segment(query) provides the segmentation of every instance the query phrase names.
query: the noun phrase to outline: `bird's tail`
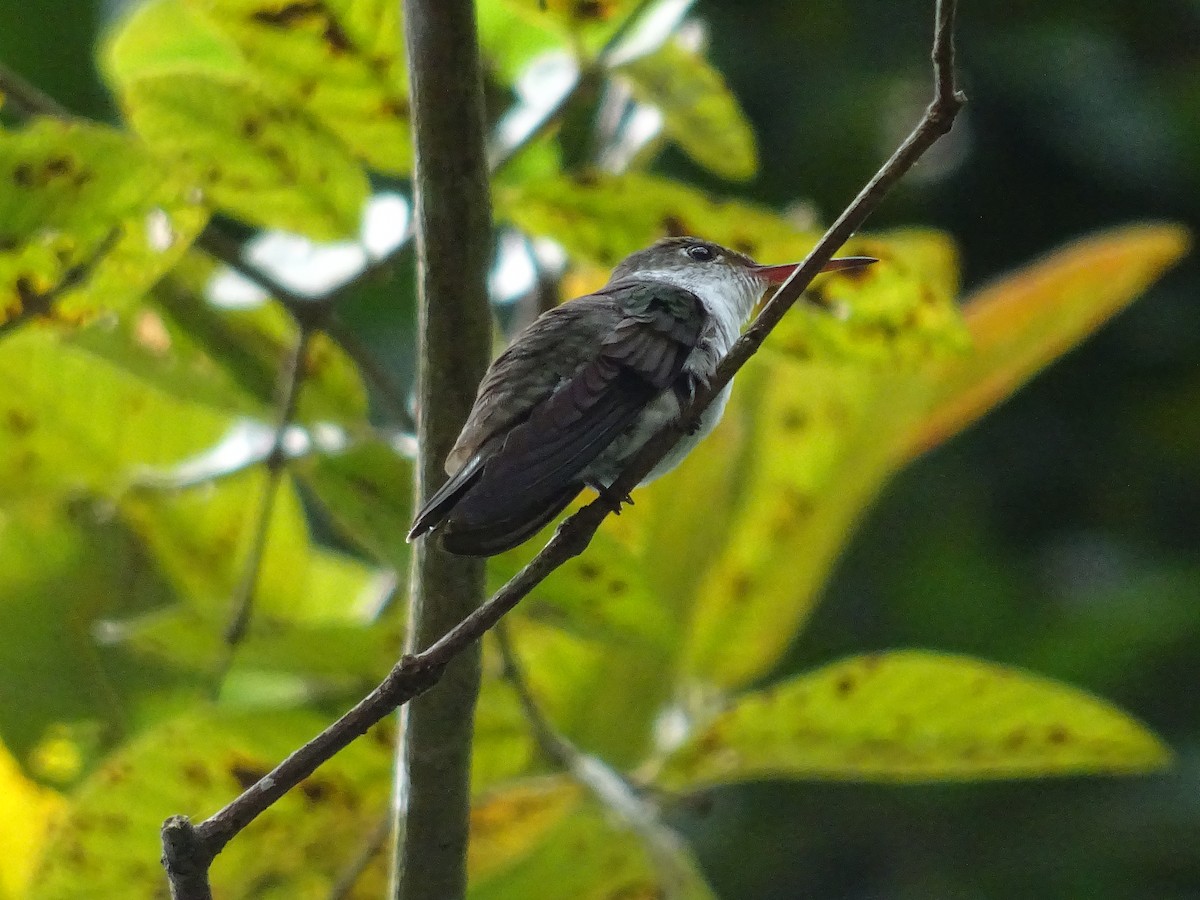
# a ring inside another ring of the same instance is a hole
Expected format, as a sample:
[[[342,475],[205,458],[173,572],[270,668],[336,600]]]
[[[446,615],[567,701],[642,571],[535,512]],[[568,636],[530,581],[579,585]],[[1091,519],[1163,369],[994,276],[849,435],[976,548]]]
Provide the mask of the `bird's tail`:
[[[584,486],[582,482],[565,485],[561,491],[534,505],[516,509],[500,518],[471,521],[469,497],[453,509],[446,518],[441,533],[441,544],[448,552],[458,555],[482,557],[496,555],[514,547],[531,537],[565,509],[568,504],[581,492]]]

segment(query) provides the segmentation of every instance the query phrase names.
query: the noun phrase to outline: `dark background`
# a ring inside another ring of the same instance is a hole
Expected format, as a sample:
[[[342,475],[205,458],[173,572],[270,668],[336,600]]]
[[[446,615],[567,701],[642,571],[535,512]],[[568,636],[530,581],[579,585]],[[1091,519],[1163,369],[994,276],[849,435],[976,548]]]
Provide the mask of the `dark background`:
[[[776,783],[713,793],[710,812],[678,814],[717,890],[729,900],[800,898],[1200,898],[1200,343],[1200,265],[1194,255],[1119,318],[971,430],[918,462],[893,482],[870,511],[832,579],[816,618],[784,665],[790,672],[863,650],[915,646],[965,652],[1033,669],[1093,691],[1137,714],[1169,741],[1179,757],[1173,770],[1155,777],[908,787]],[[1200,5],[1196,2],[969,0],[963,4],[959,46],[963,81],[971,101],[952,138],[939,147],[873,219],[872,228],[914,223],[945,228],[960,242],[966,290],[1084,233],[1133,220],[1169,219],[1200,226]],[[748,186],[721,185],[669,151],[660,167],[718,191],[741,193],[777,207],[805,201],[827,219],[845,203],[917,118],[929,95],[930,3],[902,0],[846,2],[700,0],[696,12],[710,24],[711,55],[743,103],[759,137],[763,171]],[[91,63],[94,38],[110,4],[81,0],[0,1],[0,58],[80,112],[104,119],[114,113]]]

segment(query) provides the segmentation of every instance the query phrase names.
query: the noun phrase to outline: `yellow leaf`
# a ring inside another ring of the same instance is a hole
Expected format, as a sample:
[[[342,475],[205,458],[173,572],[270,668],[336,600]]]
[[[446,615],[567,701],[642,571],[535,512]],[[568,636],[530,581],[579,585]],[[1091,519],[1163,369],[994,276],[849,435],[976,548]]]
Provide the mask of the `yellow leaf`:
[[[909,453],[918,453],[949,438],[1014,392],[1036,372],[1077,344],[1130,302],[1189,250],[1190,238],[1185,229],[1170,225],[1139,225],[1114,230],[1080,240],[980,290],[966,300],[964,314],[975,348],[971,354],[945,362],[926,375],[932,387],[928,413],[916,424],[909,438]]]
[[[669,758],[659,776],[665,787],[684,788],[771,777],[906,781],[1031,777],[1085,773],[1133,773],[1153,770],[1167,763],[1170,753],[1144,726],[1100,700],[1074,688],[1021,671],[964,657],[920,651],[905,651],[848,659],[745,696],[697,732]]]
[[[671,897],[680,900],[715,900],[689,852],[682,847],[650,849],[645,841],[560,775],[500,788],[473,806],[471,822],[470,877],[469,900],[525,900],[544,897],[604,900]]]
[[[725,432],[741,433],[740,447],[727,447],[723,464],[737,467],[734,496],[696,481],[702,470],[687,467],[638,494],[648,493],[670,510],[684,497],[721,498],[711,509],[675,522],[675,528],[692,533],[694,542],[707,530],[721,536],[721,544],[705,543],[703,554],[689,554],[696,568],[691,628],[683,657],[686,678],[722,687],[744,684],[765,673],[784,651],[811,610],[828,571],[856,519],[893,464],[894,446],[887,437],[919,407],[923,394],[906,392],[904,374],[961,348],[964,335],[952,298],[958,272],[952,245],[940,234],[925,232],[902,232],[857,240],[846,253],[870,252],[883,260],[864,278],[827,277],[813,289],[819,303],[843,305],[847,314],[838,319],[816,305],[803,303],[795,308],[738,377],[729,411],[713,440],[726,441]]]
[[[63,798],[58,793],[40,786],[25,777],[16,761],[0,743],[0,846],[5,849],[0,855],[0,897],[4,900],[16,900],[25,896],[51,827],[60,817],[65,805]]]
[[[216,708],[159,722],[106,759],[72,795],[67,811],[47,847],[29,896],[32,900],[155,897],[165,890],[158,828],[167,816],[181,812],[197,819],[214,812],[269,771],[287,753],[319,731],[328,721],[313,713],[260,710],[248,713]],[[326,897],[334,880],[364,844],[375,823],[385,814],[393,752],[389,725],[381,724],[350,745],[287,795],[226,847],[212,871],[215,895],[222,897]]]

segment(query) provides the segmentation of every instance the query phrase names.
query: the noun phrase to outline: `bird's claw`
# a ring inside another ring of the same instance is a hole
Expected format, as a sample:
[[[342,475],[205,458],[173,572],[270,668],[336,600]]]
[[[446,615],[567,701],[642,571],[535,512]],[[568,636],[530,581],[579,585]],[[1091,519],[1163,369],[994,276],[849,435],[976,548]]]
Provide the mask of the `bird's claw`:
[[[614,515],[621,515],[623,505],[634,505],[634,501],[630,494],[626,494],[622,497],[616,497],[608,488],[597,485],[590,485],[598,494],[600,498],[609,508]]]

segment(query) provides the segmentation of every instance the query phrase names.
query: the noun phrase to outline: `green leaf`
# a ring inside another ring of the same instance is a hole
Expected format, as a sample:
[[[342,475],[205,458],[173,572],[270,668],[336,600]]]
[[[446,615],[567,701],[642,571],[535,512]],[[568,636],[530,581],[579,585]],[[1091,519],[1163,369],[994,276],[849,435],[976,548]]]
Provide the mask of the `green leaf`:
[[[182,256],[208,218],[201,206],[185,197],[185,187],[125,135],[105,127],[38,119],[17,131],[0,131],[0,249],[0,326],[20,315],[30,303],[55,288],[72,268],[92,258],[115,229],[117,237],[85,282],[55,302],[48,315],[59,324],[75,325],[103,311],[121,310],[150,286]]]
[[[481,53],[489,70],[498,74],[504,83],[510,85],[516,82],[528,63],[540,54],[563,48],[566,43],[561,33],[541,18],[517,7],[511,0],[480,0],[476,11]]]
[[[237,46],[203,17],[172,0],[163,0],[140,7],[114,36],[104,52],[104,67],[129,121],[154,154],[202,188],[206,201],[256,224],[302,232],[314,238],[338,238],[354,233],[369,189],[365,174],[339,138],[289,98],[277,95],[242,56]]]
[[[140,78],[126,85],[122,98],[129,122],[155,153],[195,179],[213,205],[255,224],[300,232],[317,239],[337,239],[357,232],[360,211],[368,195],[368,182],[361,168],[347,156],[343,145],[301,112],[276,104],[258,87],[234,77],[180,72]]]
[[[6,438],[0,442],[0,504],[19,498],[86,492],[112,496],[124,489],[138,466],[167,467],[215,442],[230,424],[227,416],[202,404],[182,400],[101,359],[72,346],[69,340],[49,330],[25,329],[5,337],[0,354],[0,384],[5,385],[0,405],[0,427]]]
[[[927,410],[909,436],[909,453],[918,453],[949,438],[1003,400],[1039,370],[1077,344],[1127,305],[1188,251],[1191,241],[1187,230],[1174,225],[1136,225],[1105,232],[1077,241],[967,297],[963,313],[976,350],[968,356],[944,362],[925,375],[931,390]]]
[[[591,900],[669,896],[681,900],[710,900],[714,897],[687,851],[679,850],[666,860],[647,849],[635,834],[612,824],[599,806],[582,798],[578,789],[558,777],[520,784],[494,793],[474,806],[472,817],[469,900],[519,900],[546,895],[546,885],[553,885],[554,895]]]
[[[619,642],[581,635],[535,619],[517,617],[510,623],[514,646],[538,703],[555,728],[587,751],[601,756],[616,767],[632,766],[645,757],[651,745],[653,726],[662,704],[671,694],[675,654],[669,648],[658,651],[648,650],[645,644]]]
[[[643,574],[644,570],[628,550],[603,531],[590,544],[587,554],[569,560],[552,573],[521,606],[521,614],[585,638],[623,645],[636,644],[641,652],[666,653],[678,636],[678,626],[656,600]],[[535,539],[494,559],[488,569],[488,588],[494,592],[530,562],[546,541]]]
[[[864,240],[846,250],[884,255],[868,279],[827,277],[812,290],[819,302],[845,304],[849,314],[837,319],[817,305],[799,304],[738,376],[732,402],[721,426],[726,458],[738,467],[736,487],[724,488],[727,506],[711,515],[699,511],[687,519],[689,530],[715,532],[700,543],[690,629],[683,656],[683,672],[688,680],[725,687],[743,684],[763,675],[781,656],[812,609],[828,571],[856,519],[893,464],[894,447],[885,440],[894,417],[911,409],[894,386],[898,372],[916,368],[960,348],[963,330],[951,296],[956,279],[955,257],[945,238],[937,234],[904,232]],[[675,498],[711,489],[672,476],[664,479],[662,503],[670,510]]]
[[[167,576],[188,601],[189,612],[213,624],[207,642],[219,642],[220,625],[228,614],[229,599],[242,573],[242,565],[257,528],[256,509],[265,471],[245,471],[215,484],[174,491],[134,490],[120,498],[120,515],[141,535]],[[252,626],[268,634],[284,625],[332,626],[365,625],[376,616],[381,592],[389,585],[374,579],[372,570],[348,556],[318,548],[311,539],[303,509],[289,478],[280,484],[272,510],[255,593],[255,618]]]
[[[955,298],[958,291],[958,261],[956,247],[947,235],[930,230],[906,229],[855,238],[847,242],[837,255],[867,255],[880,261],[867,268],[818,277],[804,297],[773,332],[765,348],[805,361],[834,365],[848,360],[886,371],[885,378],[892,378],[899,372],[929,368],[934,361],[964,357],[971,343]],[[769,259],[807,254],[807,248],[768,245]]]
[[[130,336],[101,341],[79,334],[79,343],[171,392],[179,392],[184,399],[208,399],[212,404],[273,420],[278,402],[279,372],[293,352],[296,338],[296,321],[279,304],[264,302],[249,308],[222,309],[203,298],[213,271],[211,264],[194,256],[185,259],[158,288],[151,299],[116,331],[132,331]],[[304,379],[294,419],[299,423],[336,423],[356,434],[367,417],[366,390],[355,363],[324,334],[312,335],[303,368]]]
[[[687,50],[676,42],[670,42],[654,53],[638,57],[614,70],[627,80],[636,99],[661,110],[665,134],[698,164],[723,177],[741,182],[755,175],[758,163],[753,133],[743,113],[719,72],[697,53]]]
[[[275,96],[303,109],[344,141],[354,154],[373,168],[392,174],[406,174],[411,167],[411,144],[399,4],[393,0],[339,0],[335,2],[281,3],[277,0],[185,0],[190,7],[201,12],[240,49],[253,72]]]
[[[166,888],[160,863],[159,826],[167,816],[182,812],[198,818],[216,811],[324,726],[322,718],[308,714],[259,711],[249,715],[214,709],[167,721],[114,755],[70,798],[69,813],[48,847],[30,897],[34,900],[63,900],[80,897],[154,897]],[[289,898],[327,895],[337,875],[359,854],[376,822],[386,812],[392,756],[388,725],[380,725],[337,755],[226,846],[211,874],[215,894],[225,898]]]
[[[1169,752],[1145,727],[1105,703],[1079,690],[1024,672],[963,657],[908,650],[849,659],[743,697],[692,736],[667,759],[659,777],[665,787],[689,789],[720,783],[762,778],[819,778],[892,781],[1033,777],[1082,773],[1133,773],[1153,770],[1167,764]]]
[[[816,237],[800,231],[778,215],[762,207],[735,201],[716,201],[694,188],[660,177],[636,173],[617,176],[591,173],[575,178],[563,177],[498,187],[494,197],[497,217],[509,221],[532,235],[549,237],[562,244],[570,253],[609,268],[625,256],[666,235],[696,234],[767,261],[785,262],[799,257],[795,251],[811,247]]]
[[[169,583],[156,568],[139,538],[100,506],[82,499],[57,509],[43,501],[6,506],[0,519],[0,630],[6,637],[0,644],[0,735],[11,750],[38,776],[59,783],[73,781],[96,752],[159,713],[197,696],[202,682],[176,666],[172,659],[145,660],[121,647],[97,640],[97,626],[110,617],[142,615],[165,608],[177,599]],[[58,743],[57,761],[47,758],[45,750]]]
[[[316,456],[300,461],[293,469],[301,483],[311,491],[338,532],[374,559],[392,566],[397,573],[407,574],[412,547],[404,540],[413,517],[413,462],[381,441],[359,444],[343,453]]]

